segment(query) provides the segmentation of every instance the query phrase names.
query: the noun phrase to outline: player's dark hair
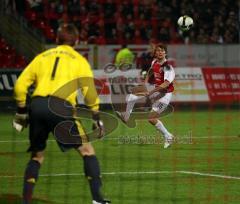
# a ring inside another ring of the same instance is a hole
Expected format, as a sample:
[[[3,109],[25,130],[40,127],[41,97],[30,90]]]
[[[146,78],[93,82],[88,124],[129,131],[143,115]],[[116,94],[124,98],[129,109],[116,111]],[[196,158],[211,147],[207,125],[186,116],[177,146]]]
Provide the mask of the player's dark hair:
[[[157,44],[156,44],[154,52],[155,54],[156,49],[159,48],[164,49],[167,54],[167,46],[165,44],[159,43]]]
[[[75,44],[78,39],[79,35],[78,29],[74,26],[76,25],[70,24],[63,24],[59,26],[57,33],[57,41],[58,39],[57,43],[60,44],[66,44],[71,46],[75,45]]]
[[[164,49],[166,53],[167,54],[167,45],[166,45],[162,43],[160,43],[156,44],[156,45],[153,52],[153,56],[155,56],[156,50],[158,48]],[[167,55],[166,56],[167,59]]]

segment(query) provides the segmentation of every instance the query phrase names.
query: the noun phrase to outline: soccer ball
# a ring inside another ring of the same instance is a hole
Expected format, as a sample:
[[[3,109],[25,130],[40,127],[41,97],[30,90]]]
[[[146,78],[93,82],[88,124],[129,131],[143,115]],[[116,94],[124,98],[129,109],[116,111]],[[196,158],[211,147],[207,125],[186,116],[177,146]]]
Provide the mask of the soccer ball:
[[[178,22],[177,20],[178,25],[181,30],[186,31],[190,29],[193,25],[193,19],[190,17],[186,15],[179,17]]]

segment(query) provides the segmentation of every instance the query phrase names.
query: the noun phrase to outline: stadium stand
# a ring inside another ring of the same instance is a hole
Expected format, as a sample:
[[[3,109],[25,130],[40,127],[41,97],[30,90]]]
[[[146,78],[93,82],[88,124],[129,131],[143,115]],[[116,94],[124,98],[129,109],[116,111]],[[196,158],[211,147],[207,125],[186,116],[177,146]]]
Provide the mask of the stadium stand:
[[[24,56],[17,53],[15,49],[8,44],[4,38],[0,36],[0,68],[24,68],[27,63],[27,61]]]
[[[78,27],[80,34],[80,44],[96,44],[100,45],[111,44],[147,44],[151,39],[155,39],[156,41],[171,44],[181,44],[185,43],[200,44],[230,44],[239,43],[239,23],[237,6],[237,2],[232,0],[231,4],[225,0],[218,1],[214,0],[202,1],[198,0],[190,1],[191,0],[178,1],[174,0],[170,1],[166,0],[146,0],[142,1],[134,0],[130,1],[98,0],[89,1],[83,0],[34,0],[20,0],[12,1],[6,5],[6,10],[15,15],[23,17],[27,20],[29,28],[41,33],[44,36],[46,44],[50,44],[55,43],[56,34],[56,30],[59,24],[72,22]],[[6,44],[5,40],[1,38],[1,52],[0,56],[1,58],[0,67],[20,67],[26,65],[26,58],[17,54],[15,49]],[[193,17],[195,24],[193,28],[188,32],[183,33],[178,28],[176,23],[179,15],[187,14]],[[207,3],[209,9],[204,9]]]
[[[40,29],[47,39],[47,43],[53,43],[55,38],[56,29],[61,22],[72,22],[76,24],[80,32],[80,39],[82,44],[121,44],[124,42],[128,44],[146,44],[152,38],[165,43],[194,43],[198,44],[209,43],[216,44],[229,43],[239,43],[239,26],[237,1],[217,0],[193,0],[185,0],[181,1],[171,0],[149,0],[142,1],[134,0],[130,1],[96,0],[91,1],[79,0],[55,0],[57,1],[43,0],[33,1],[29,0],[25,0],[23,6],[17,8],[19,14],[23,14],[31,23],[35,28]],[[178,30],[176,23],[178,16],[187,14],[193,17],[195,21],[195,26],[186,36]],[[224,29],[227,25],[228,29]]]

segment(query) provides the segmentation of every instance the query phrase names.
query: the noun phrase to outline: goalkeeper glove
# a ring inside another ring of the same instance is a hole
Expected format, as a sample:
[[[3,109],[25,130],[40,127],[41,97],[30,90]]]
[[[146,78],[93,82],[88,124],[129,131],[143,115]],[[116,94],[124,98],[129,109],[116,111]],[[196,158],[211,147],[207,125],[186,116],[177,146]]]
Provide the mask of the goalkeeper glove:
[[[102,138],[103,137],[105,132],[104,129],[104,124],[102,120],[100,120],[100,118],[99,113],[94,113],[92,118],[93,118],[94,121],[92,129],[95,130],[95,129],[99,129],[99,131],[98,138]]]
[[[15,129],[19,132],[24,131],[22,130],[28,126],[28,117],[27,108],[25,107],[21,108],[23,107],[18,107],[17,113],[15,114],[12,124]]]

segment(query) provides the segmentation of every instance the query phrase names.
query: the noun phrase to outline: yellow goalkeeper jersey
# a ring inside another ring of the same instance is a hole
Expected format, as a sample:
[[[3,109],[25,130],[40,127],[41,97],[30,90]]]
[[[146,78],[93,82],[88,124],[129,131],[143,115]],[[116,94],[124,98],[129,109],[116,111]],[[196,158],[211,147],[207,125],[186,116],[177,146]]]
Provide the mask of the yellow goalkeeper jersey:
[[[17,80],[14,89],[14,96],[19,106],[26,106],[26,98],[28,89],[32,84],[34,87],[34,91],[31,97],[38,96],[46,97],[49,96],[55,96],[69,101],[74,107],[77,102],[76,98],[78,94],[78,90],[81,90],[86,105],[90,107],[91,110],[96,111],[99,109],[99,98],[97,94],[94,82],[93,74],[90,66],[86,59],[72,48],[71,46],[65,45],[61,45],[54,48],[50,49],[42,53],[35,57],[31,63],[25,68]]]

